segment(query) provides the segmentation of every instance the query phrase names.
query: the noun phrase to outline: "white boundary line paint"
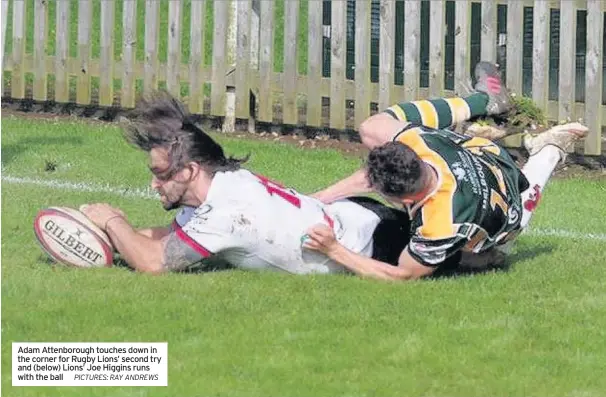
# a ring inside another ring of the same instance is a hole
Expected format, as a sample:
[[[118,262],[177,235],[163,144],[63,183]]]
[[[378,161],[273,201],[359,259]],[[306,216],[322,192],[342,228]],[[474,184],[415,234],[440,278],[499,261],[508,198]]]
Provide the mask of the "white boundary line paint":
[[[58,190],[82,192],[112,194],[121,197],[129,198],[152,199],[157,199],[157,195],[149,188],[142,188],[114,187],[107,184],[93,184],[82,182],[78,183],[74,182],[24,177],[20,177],[8,175],[2,175],[1,179],[4,183],[20,185],[33,185]],[[531,228],[522,234],[539,237],[555,237],[581,240],[602,241],[606,242],[606,234],[589,233],[567,230],[548,228]]]
[[[7,175],[2,175],[1,180],[5,183],[21,185],[34,185],[59,190],[82,192],[99,193],[112,194],[120,197],[150,199],[157,199],[158,197],[151,189],[115,187],[105,184],[92,184],[81,182],[80,183],[74,182],[24,177],[19,177]]]

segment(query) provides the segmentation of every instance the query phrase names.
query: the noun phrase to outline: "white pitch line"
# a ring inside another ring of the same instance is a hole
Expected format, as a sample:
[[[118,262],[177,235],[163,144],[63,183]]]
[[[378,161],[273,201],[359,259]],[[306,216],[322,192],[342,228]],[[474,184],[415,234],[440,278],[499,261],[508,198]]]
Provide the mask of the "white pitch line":
[[[2,175],[1,179],[5,183],[21,185],[32,185],[46,187],[51,189],[82,192],[112,194],[121,197],[127,197],[147,199],[157,199],[157,194],[150,189],[119,187],[115,187],[105,184],[92,184],[83,182],[79,183],[55,180],[46,180],[35,178],[23,177],[19,177],[8,175]],[[549,228],[545,229],[539,228],[530,228],[522,234],[540,237],[554,237],[581,240],[606,241],[606,234],[589,233],[567,230]]]
[[[606,234],[586,233],[575,231],[547,228],[549,229],[535,228],[530,227],[528,231],[523,233],[524,234],[540,237],[556,237],[574,239],[588,240],[601,241],[606,241]]]
[[[95,184],[91,184],[83,182],[77,183],[73,182],[23,177],[17,177],[3,174],[1,178],[4,183],[10,183],[20,185],[32,185],[45,187],[58,190],[97,193],[113,194],[122,197],[127,197],[149,199],[157,199],[156,193],[149,189],[122,187],[113,187],[109,185]]]

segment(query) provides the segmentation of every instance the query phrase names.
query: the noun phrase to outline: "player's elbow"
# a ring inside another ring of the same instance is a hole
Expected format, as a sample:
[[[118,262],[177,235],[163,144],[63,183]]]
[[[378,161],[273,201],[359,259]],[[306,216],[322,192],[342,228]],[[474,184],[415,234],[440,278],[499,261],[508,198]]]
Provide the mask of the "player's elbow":
[[[407,269],[397,266],[391,266],[391,267],[383,269],[380,273],[375,276],[378,278],[387,281],[399,282],[400,281],[408,281],[416,279],[415,275]]]
[[[166,273],[167,268],[161,261],[151,258],[140,258],[142,259],[132,261],[129,263],[133,269],[137,271],[142,273],[157,274]]]
[[[375,122],[372,117],[371,117],[360,124],[359,131],[360,138],[363,145],[369,149],[372,149],[380,145],[375,129]]]
[[[361,141],[370,150],[391,141],[393,137],[402,127],[403,123],[397,120],[385,113],[379,113],[370,117],[361,123],[359,129],[358,129]]]
[[[420,276],[417,276],[411,272],[406,269],[396,268],[399,269],[399,270],[391,274],[391,279],[394,281],[408,281],[415,280],[421,278]]]
[[[422,266],[412,266],[400,265],[390,269],[390,275],[392,280],[397,281],[409,281],[418,280],[431,275],[436,269],[432,267]]]

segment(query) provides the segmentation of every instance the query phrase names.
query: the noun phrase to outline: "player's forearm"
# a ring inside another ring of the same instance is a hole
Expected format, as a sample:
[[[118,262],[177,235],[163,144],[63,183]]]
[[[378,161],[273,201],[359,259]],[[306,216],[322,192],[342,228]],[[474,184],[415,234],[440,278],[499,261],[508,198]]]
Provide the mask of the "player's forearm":
[[[140,229],[137,230],[137,233],[141,235],[149,238],[153,240],[160,240],[166,237],[173,230],[169,225],[165,227],[159,227]]]
[[[115,248],[127,263],[136,270],[143,272],[149,272],[158,273],[163,271],[162,261],[163,255],[163,242],[160,240],[155,240],[149,237],[139,233],[123,218],[115,218],[108,222],[106,230]]]
[[[374,278],[384,280],[407,280],[415,278],[407,269],[385,263],[353,252],[343,246],[340,245],[328,254],[331,259],[339,263],[349,270],[360,276]]]
[[[350,197],[357,194],[368,193],[372,191],[368,183],[366,169],[362,168],[350,176],[315,194],[313,196],[321,200],[322,202],[327,203],[333,202],[340,199]]]

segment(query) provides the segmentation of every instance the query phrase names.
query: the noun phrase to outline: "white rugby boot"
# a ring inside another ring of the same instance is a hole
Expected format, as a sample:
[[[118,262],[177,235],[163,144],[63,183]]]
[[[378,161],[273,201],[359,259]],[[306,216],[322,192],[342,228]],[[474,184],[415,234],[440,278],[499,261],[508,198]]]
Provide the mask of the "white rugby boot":
[[[542,133],[536,135],[526,134],[523,139],[523,143],[528,152],[531,156],[537,153],[543,148],[548,145],[553,145],[561,150],[561,161],[564,162],[566,155],[566,151],[574,145],[574,143],[584,138],[588,135],[589,129],[585,126],[577,122],[575,122],[556,126]]]

